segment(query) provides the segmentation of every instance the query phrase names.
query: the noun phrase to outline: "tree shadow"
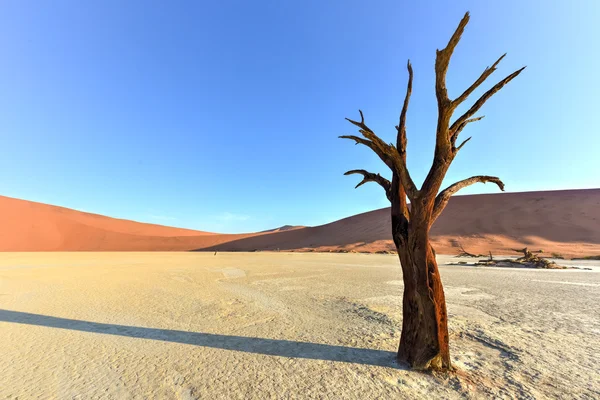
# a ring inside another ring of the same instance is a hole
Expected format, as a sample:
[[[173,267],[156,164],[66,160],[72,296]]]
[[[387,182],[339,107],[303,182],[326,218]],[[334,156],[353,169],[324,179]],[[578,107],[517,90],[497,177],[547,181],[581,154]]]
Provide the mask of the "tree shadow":
[[[388,351],[295,341],[204,333],[101,323],[69,319],[23,312],[0,309],[0,322],[6,322],[104,334],[185,344],[204,347],[265,355],[317,360],[343,362],[403,369],[402,365],[398,364],[395,358],[396,353]]]

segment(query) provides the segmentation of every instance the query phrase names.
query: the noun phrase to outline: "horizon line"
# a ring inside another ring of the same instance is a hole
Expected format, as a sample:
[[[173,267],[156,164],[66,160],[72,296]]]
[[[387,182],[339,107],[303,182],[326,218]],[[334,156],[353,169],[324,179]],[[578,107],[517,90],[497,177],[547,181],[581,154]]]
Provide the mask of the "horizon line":
[[[277,227],[267,228],[269,229],[253,232],[230,233],[218,232],[212,232],[191,228],[160,224],[125,218],[114,217],[109,215],[53,204],[32,200],[4,195],[0,194],[0,197],[52,207],[59,208],[91,215],[118,220],[162,227],[178,229],[207,234],[220,235],[239,235],[259,233],[270,233],[267,231],[278,229],[285,226],[299,226],[303,228],[312,228],[326,225],[349,218],[359,215],[368,213],[388,208],[389,206],[377,208],[337,219],[332,221],[317,225],[312,226],[308,225],[301,225],[287,224]],[[495,193],[460,194],[451,197],[495,196],[500,195],[509,195],[533,193],[571,192],[575,191],[600,190],[599,186],[594,188],[581,188],[559,189],[524,191],[508,192],[510,191],[502,191]]]

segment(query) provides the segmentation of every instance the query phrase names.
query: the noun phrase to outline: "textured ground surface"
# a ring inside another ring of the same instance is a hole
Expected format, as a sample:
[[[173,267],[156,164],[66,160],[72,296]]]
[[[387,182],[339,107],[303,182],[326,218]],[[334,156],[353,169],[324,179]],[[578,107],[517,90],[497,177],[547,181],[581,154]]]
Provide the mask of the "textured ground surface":
[[[600,271],[558,271],[480,268],[452,266],[441,267],[450,317],[452,356],[458,373],[444,376],[407,371],[393,362],[401,323],[401,275],[395,255],[264,253],[77,253],[2,253],[0,263],[0,399],[121,399],[178,398],[182,399],[313,398],[347,399],[414,398],[600,398],[600,374],[597,363],[600,346]]]

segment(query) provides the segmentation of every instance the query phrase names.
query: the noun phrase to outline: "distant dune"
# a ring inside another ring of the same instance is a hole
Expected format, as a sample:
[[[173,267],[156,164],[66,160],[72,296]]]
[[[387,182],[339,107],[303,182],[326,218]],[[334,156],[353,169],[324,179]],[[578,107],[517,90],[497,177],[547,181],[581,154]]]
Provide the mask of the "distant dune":
[[[269,233],[286,231],[299,229],[303,228],[307,228],[304,226],[297,226],[287,225],[283,225],[283,226],[276,228],[263,231],[259,232],[262,233]]]
[[[117,219],[34,202],[0,196],[0,251],[168,251],[175,250],[244,251],[276,250],[289,251],[348,251],[371,252],[394,250],[390,234],[389,209],[375,210],[316,227],[287,226],[263,232],[244,234],[218,234]],[[432,229],[432,241],[439,254],[455,254],[459,245],[474,253],[511,254],[510,249],[527,246],[533,249],[542,249],[547,253],[556,252],[568,257],[600,254],[600,189],[455,196]]]
[[[40,203],[0,196],[0,251],[118,251],[187,250],[202,246],[220,243],[216,238],[223,236],[204,232],[136,222],[108,217]]]

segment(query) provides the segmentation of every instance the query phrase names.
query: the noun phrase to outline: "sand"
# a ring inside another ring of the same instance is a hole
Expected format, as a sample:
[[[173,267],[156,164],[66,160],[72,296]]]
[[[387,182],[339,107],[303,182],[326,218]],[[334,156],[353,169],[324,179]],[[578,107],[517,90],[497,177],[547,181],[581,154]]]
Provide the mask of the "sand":
[[[593,267],[594,271],[561,271],[477,268],[441,266],[450,317],[452,359],[459,372],[444,376],[408,371],[394,362],[401,321],[402,277],[395,255],[274,253],[101,253],[3,253],[0,260],[0,399],[150,399],[274,399],[297,398],[341,399],[488,398],[572,398],[591,399],[600,397],[600,372],[596,365],[600,343],[600,262],[569,262]],[[440,257],[442,264],[453,260]]]
[[[317,227],[284,227],[263,232],[242,234],[220,234],[182,229],[111,218],[43,204],[0,196],[0,251],[175,251],[179,250],[230,251],[282,250],[289,251],[344,251],[373,252],[394,250],[391,234],[389,209],[382,209],[350,217]],[[461,243],[471,253],[510,254],[510,249],[528,247],[535,250],[542,249],[548,254],[555,252],[567,257],[600,255],[600,189],[577,190],[462,196],[453,197],[445,211],[433,227],[431,234],[433,244],[439,254],[456,254]]]

